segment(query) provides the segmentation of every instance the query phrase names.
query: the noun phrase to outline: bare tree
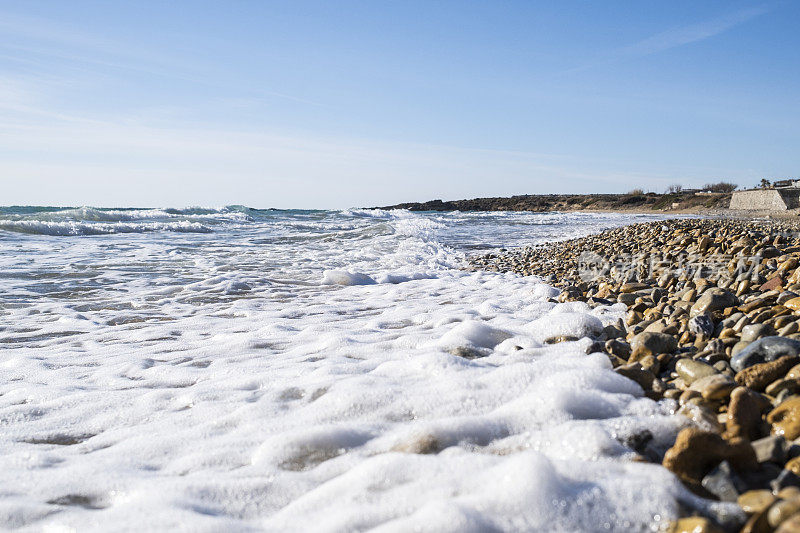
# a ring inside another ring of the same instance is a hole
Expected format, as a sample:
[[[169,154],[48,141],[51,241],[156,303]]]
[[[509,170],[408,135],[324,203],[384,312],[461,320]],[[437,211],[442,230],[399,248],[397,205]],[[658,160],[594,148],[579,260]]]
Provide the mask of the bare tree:
[[[669,186],[668,187],[666,191],[667,194],[673,194],[680,193],[683,189],[682,185],[678,184],[673,184]]]

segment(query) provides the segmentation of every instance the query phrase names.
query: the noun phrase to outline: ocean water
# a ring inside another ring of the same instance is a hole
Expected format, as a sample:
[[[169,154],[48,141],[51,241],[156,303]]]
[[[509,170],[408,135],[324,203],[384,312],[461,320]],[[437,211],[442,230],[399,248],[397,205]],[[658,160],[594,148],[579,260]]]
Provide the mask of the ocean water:
[[[545,344],[552,335],[587,335],[624,315],[623,305],[589,309],[585,304],[548,302],[558,292],[534,277],[463,271],[467,254],[577,236],[654,217],[611,214],[425,213],[370,211],[274,211],[234,206],[220,209],[1,208],[0,219],[0,524],[32,531],[184,530],[213,531],[648,531],[661,529],[684,506],[715,509],[690,495],[670,473],[657,465],[634,461],[633,443],[649,430],[653,448],[664,447],[685,422],[670,404],[647,400],[638,386],[614,373],[604,355],[585,355],[590,340]]]

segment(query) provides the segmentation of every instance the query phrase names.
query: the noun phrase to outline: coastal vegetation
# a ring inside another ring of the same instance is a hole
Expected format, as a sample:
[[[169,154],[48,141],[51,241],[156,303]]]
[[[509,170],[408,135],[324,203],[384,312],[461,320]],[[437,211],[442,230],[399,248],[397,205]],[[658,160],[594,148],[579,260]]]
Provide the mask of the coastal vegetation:
[[[720,191],[724,184],[715,184],[709,186],[719,190],[697,191],[682,189],[662,194],[635,189],[623,194],[571,194],[519,195],[508,197],[492,197],[446,201],[439,199],[423,202],[410,202],[379,207],[383,209],[407,209],[413,211],[522,211],[544,212],[549,211],[663,211],[725,209],[730,205],[731,191]]]

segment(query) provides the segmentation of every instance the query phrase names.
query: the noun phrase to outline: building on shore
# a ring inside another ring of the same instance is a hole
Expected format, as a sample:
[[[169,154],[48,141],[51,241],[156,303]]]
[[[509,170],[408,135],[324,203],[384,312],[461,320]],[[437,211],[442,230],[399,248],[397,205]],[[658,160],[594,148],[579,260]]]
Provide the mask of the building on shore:
[[[800,187],[800,180],[792,179],[786,179],[782,180],[774,181],[772,185],[775,188],[796,187]]]

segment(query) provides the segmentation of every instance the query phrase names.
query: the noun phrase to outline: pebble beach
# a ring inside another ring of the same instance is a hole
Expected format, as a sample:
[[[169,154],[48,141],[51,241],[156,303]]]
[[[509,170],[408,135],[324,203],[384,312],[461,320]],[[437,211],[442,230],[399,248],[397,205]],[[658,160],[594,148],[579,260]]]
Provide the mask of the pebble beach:
[[[800,2],[346,2],[110,2],[37,0],[3,5],[0,102],[3,191],[0,207],[0,531],[24,533],[800,533],[800,84]]]
[[[652,435],[643,430],[630,444],[638,454],[637,461],[660,464],[673,473],[691,492],[707,500],[737,503],[743,513],[711,514],[687,510],[668,527],[673,532],[737,531],[786,533],[800,530],[800,233],[798,224],[787,220],[706,219],[671,220],[640,223],[580,238],[472,257],[470,269],[538,276],[561,291],[554,302],[585,302],[592,308],[624,303],[628,313],[595,336],[586,353],[604,353],[617,373],[637,383],[647,395],[686,419],[669,448],[651,446]],[[570,343],[578,339],[557,335],[545,340],[548,344]]]

